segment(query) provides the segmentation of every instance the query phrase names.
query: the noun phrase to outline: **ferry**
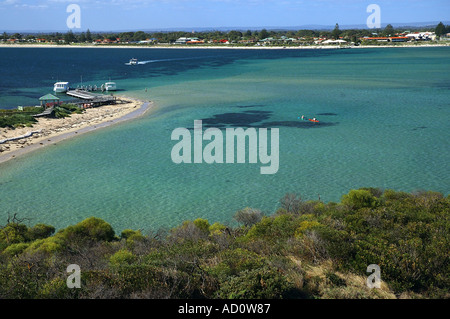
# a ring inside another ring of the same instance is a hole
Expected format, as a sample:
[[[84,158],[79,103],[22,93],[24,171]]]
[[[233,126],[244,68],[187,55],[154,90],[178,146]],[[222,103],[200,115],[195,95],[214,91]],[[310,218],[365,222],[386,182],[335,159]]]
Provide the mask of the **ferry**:
[[[106,82],[104,85],[105,90],[108,91],[116,91],[117,89],[116,83],[114,82]]]
[[[68,91],[69,89],[69,82],[58,82],[54,84],[54,89],[52,90],[56,93],[63,93]]]

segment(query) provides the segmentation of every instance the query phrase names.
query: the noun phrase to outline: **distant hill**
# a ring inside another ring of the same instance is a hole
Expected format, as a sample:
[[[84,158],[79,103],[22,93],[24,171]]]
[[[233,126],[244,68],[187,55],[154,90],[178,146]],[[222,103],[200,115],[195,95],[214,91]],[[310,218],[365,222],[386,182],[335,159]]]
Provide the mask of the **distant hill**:
[[[251,30],[251,31],[264,29],[278,31],[301,30],[330,30],[334,29],[335,25],[330,25],[308,24],[310,25],[286,26],[233,26],[211,27],[194,27],[154,28],[148,29],[142,28],[138,28],[122,30],[89,30],[96,33],[121,32],[133,32],[137,31],[154,32],[173,32],[177,31],[186,32],[193,32],[222,31],[224,32],[234,30],[244,31]],[[425,22],[392,23],[390,23],[382,23],[380,28],[384,28],[389,24],[391,24],[395,28],[407,29],[422,28],[435,28],[440,21],[429,21]],[[0,30],[1,32],[5,32],[9,34],[18,32],[26,34],[53,33],[59,32],[60,33],[65,33],[69,30]],[[338,24],[341,30],[350,29],[368,29],[367,25],[363,24],[345,25]],[[73,29],[74,33],[83,32],[87,30],[79,30]],[[450,21],[441,21],[446,25],[450,25]]]

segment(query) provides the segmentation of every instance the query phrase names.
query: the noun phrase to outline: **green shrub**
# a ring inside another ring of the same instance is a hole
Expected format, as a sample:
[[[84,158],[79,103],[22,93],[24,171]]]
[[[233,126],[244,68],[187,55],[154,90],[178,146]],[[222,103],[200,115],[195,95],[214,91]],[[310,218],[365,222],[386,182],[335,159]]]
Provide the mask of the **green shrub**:
[[[2,115],[0,112],[0,127],[8,127],[13,128],[23,126],[27,126],[29,127],[36,123],[37,121],[32,115],[28,114],[24,114],[16,113],[8,115]]]
[[[261,267],[264,265],[265,261],[262,257],[255,253],[245,249],[239,248],[232,250],[227,250],[223,252],[218,256],[220,260],[218,264],[213,267],[209,267],[209,272],[221,280],[226,281],[229,276],[235,276],[243,271]]]
[[[115,233],[113,229],[110,224],[98,218],[90,217],[77,224],[73,226],[70,226],[60,232],[63,238],[68,240],[72,240],[77,238],[82,240],[85,239],[93,241],[112,241],[115,237]]]
[[[182,225],[175,228],[171,230],[171,238],[176,241],[195,241],[207,239],[209,235],[209,229],[210,225],[208,221],[200,218],[193,221],[185,221]]]
[[[64,248],[64,243],[62,239],[56,236],[52,236],[54,237],[50,237],[43,239],[39,239],[32,242],[25,250],[25,252],[33,254],[35,253],[39,253],[54,254],[58,252],[61,252]]]
[[[265,267],[243,271],[237,276],[232,277],[221,285],[221,286],[217,293],[217,296],[222,299],[282,299],[284,294],[292,289],[292,287],[288,282],[284,276],[275,269],[265,266]]]
[[[76,114],[80,114],[84,111],[83,110],[75,105],[69,104],[61,104],[61,105],[54,107],[52,114],[53,116],[57,118],[61,118],[70,117],[70,115],[76,113]]]
[[[217,222],[209,226],[209,232],[211,236],[214,236],[223,234],[223,232],[227,227],[224,225],[220,223]]]
[[[26,249],[28,248],[29,244],[27,243],[15,243],[17,244],[12,244],[7,247],[2,253],[11,257],[19,255]]]
[[[127,250],[123,249],[118,251],[113,255],[111,256],[109,260],[110,264],[114,266],[118,266],[127,264],[131,264],[137,260],[137,257],[131,252]]]
[[[36,224],[36,225],[28,229],[28,232],[27,237],[32,241],[38,239],[42,239],[46,238],[50,236],[55,232],[55,228],[52,226],[44,224]]]
[[[124,239],[128,239],[134,236],[142,236],[141,232],[129,229],[126,229],[121,232],[121,236],[120,237]]]
[[[146,239],[146,237],[142,235],[141,231],[136,231],[128,229],[125,230],[121,232],[121,238],[126,240],[126,244],[128,249],[133,250],[138,242],[144,242]]]
[[[316,229],[321,227],[325,227],[323,225],[316,221],[301,221],[299,225],[295,232],[295,237],[302,237],[305,233],[305,232]]]
[[[0,243],[4,247],[11,244],[18,243],[26,242],[28,239],[28,228],[26,225],[18,223],[8,223],[7,225],[1,228],[0,229]]]
[[[71,289],[67,287],[66,278],[61,278],[57,277],[53,279],[44,283],[42,287],[38,290],[37,297],[40,299],[71,299],[78,298],[80,293],[80,289]]]
[[[342,201],[341,199],[342,204],[349,206],[352,209],[358,209],[366,207],[371,208],[378,206],[378,202],[377,198],[368,190],[360,189],[358,190],[351,190],[348,194],[344,195],[343,194]]]
[[[209,233],[209,229],[210,225],[208,221],[205,219],[197,218],[199,219],[194,220],[193,224],[199,229],[203,232],[208,234]]]
[[[288,214],[285,214],[274,217],[263,217],[260,222],[251,227],[247,234],[246,239],[256,239],[258,238],[266,240],[269,242],[274,242],[278,241],[283,240],[294,235],[299,223],[294,217],[293,215]]]

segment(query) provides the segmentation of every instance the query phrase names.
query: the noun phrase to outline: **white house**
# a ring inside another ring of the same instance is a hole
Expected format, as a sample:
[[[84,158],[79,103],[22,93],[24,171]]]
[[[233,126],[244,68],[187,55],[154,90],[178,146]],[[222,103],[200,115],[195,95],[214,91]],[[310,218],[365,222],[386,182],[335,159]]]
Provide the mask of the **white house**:
[[[406,34],[406,37],[416,40],[416,41],[421,40],[429,40],[433,41],[436,40],[436,36],[435,32],[414,32],[416,33],[412,33]]]
[[[342,44],[347,43],[347,41],[339,39],[337,40],[328,39],[330,40],[323,41],[321,44]]]
[[[175,44],[185,44],[189,41],[191,41],[191,38],[184,37],[180,37],[180,38],[176,40]]]

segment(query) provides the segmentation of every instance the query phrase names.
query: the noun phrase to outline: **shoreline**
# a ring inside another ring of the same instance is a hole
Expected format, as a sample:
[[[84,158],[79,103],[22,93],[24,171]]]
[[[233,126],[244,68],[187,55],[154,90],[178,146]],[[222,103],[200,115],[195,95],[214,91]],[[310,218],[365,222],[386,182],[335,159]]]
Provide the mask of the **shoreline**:
[[[255,50],[263,49],[268,50],[280,49],[287,50],[302,50],[325,49],[352,49],[375,48],[410,48],[433,47],[450,47],[450,43],[443,43],[441,44],[431,44],[409,45],[400,44],[398,45],[371,45],[349,46],[330,45],[322,46],[318,45],[306,46],[240,46],[226,45],[220,46],[172,45],[125,45],[94,45],[90,44],[74,45],[70,45],[64,44],[60,45],[52,44],[0,44],[0,48],[92,48],[125,49],[232,49]]]
[[[0,165],[34,151],[86,133],[138,118],[145,114],[155,106],[154,102],[150,101],[143,101],[127,97],[119,96],[116,98],[124,104],[107,105],[86,110],[83,114],[72,114],[70,117],[62,119],[55,119],[41,118],[32,127],[18,128],[14,130],[7,128],[0,128],[0,135],[9,138],[16,136],[21,136],[33,132],[35,133],[30,136],[1,144],[0,147],[4,150],[0,152]]]

